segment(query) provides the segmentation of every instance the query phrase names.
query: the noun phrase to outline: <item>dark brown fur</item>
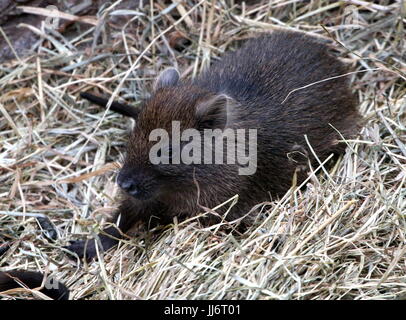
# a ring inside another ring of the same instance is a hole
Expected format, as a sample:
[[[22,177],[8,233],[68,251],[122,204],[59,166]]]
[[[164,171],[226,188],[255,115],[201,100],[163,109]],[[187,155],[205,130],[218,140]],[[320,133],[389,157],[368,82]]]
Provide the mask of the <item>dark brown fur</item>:
[[[237,194],[240,200],[227,216],[227,220],[232,220],[245,214],[256,204],[269,200],[269,195],[276,197],[283,195],[289,189],[296,168],[305,166],[309,159],[313,164],[317,164],[304,139],[305,134],[320,160],[325,160],[331,153],[340,154],[345,150],[345,144],[336,142],[341,138],[337,131],[346,138],[352,137],[357,131],[360,117],[357,110],[355,97],[349,88],[348,76],[332,79],[292,92],[296,89],[329,78],[348,73],[347,67],[331,54],[328,45],[316,38],[301,33],[280,31],[249,40],[240,50],[229,53],[194,81],[166,79],[160,80],[152,97],[146,101],[137,116],[136,125],[129,139],[126,158],[119,176],[121,182],[135,181],[140,191],[135,198],[123,191],[123,199],[113,223],[120,214],[119,228],[125,233],[137,220],[149,223],[152,217],[157,217],[160,223],[170,223],[174,217],[189,217],[203,211],[201,206],[212,208]],[[182,128],[195,128],[200,130],[208,128],[258,129],[258,165],[256,173],[250,176],[237,175],[238,166],[229,164],[217,165],[151,165],[148,156],[150,148],[155,142],[148,141],[149,133],[156,128],[171,130],[172,120],[180,121]],[[95,256],[95,242],[76,241],[68,248],[83,257],[91,258]],[[113,227],[104,231],[109,235],[100,235],[101,245],[107,250],[118,242],[110,236],[120,238],[120,233]],[[222,103],[212,102],[215,98],[224,93],[229,99],[228,103],[232,108],[226,122]],[[305,170],[299,170],[298,175],[299,184],[306,178]],[[304,155],[293,160],[288,156],[298,150]],[[216,222],[215,215],[209,215],[208,223]]]

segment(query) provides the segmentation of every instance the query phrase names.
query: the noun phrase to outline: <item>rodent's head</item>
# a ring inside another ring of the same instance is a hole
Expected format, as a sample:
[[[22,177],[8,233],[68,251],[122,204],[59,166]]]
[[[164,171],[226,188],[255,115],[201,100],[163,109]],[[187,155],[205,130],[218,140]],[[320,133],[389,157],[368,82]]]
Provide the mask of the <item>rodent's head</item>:
[[[188,142],[175,137],[178,127],[181,136],[188,129],[192,129],[201,136],[204,129],[224,129],[230,120],[230,107],[233,103],[232,99],[223,94],[213,94],[190,84],[180,83],[179,74],[176,69],[170,68],[161,73],[156,81],[152,97],[145,102],[136,118],[136,124],[129,138],[125,160],[117,178],[117,182],[122,189],[136,199],[145,200],[151,199],[163,194],[193,186],[194,179],[198,180],[202,173],[207,170],[207,165],[199,164],[186,164],[182,155],[183,148]],[[178,148],[176,141],[181,141]],[[187,154],[195,156],[192,151]],[[196,139],[197,145],[202,143]]]

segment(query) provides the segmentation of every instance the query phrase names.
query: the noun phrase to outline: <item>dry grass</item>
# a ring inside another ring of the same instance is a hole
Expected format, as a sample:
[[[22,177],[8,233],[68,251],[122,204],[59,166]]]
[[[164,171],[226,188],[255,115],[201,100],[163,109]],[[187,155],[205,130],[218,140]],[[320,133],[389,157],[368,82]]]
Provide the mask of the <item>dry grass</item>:
[[[122,30],[108,20],[109,14],[122,14],[111,7],[101,8],[97,26],[68,39],[48,29],[37,30],[44,35],[35,55],[0,65],[0,236],[12,246],[0,259],[0,266],[7,270],[18,268],[46,271],[70,286],[72,298],[107,299],[393,299],[406,298],[406,176],[405,21],[406,3],[399,1],[315,1],[275,0],[268,3],[240,7],[227,1],[185,1],[177,7],[170,2],[155,1],[152,10],[148,3],[133,16],[134,22]],[[349,50],[345,58],[354,66],[353,85],[361,100],[360,109],[367,122],[358,140],[348,142],[347,152],[330,171],[314,168],[305,191],[291,191],[283,199],[265,204],[255,224],[242,235],[230,234],[218,226],[204,228],[195,221],[175,223],[156,236],[136,235],[101,257],[99,261],[80,267],[61,249],[70,240],[95,233],[115,205],[114,162],[119,161],[131,122],[116,114],[106,113],[78,98],[78,93],[96,86],[104,93],[113,93],[130,101],[138,101],[146,95],[154,77],[163,66],[178,65],[185,76],[193,76],[241,39],[259,31],[270,30],[277,27],[290,28],[333,37]],[[174,29],[183,32],[192,44],[180,53],[169,45]],[[37,221],[38,216],[48,216],[57,233],[57,241],[49,240]],[[91,50],[83,45],[91,44],[97,39]]]

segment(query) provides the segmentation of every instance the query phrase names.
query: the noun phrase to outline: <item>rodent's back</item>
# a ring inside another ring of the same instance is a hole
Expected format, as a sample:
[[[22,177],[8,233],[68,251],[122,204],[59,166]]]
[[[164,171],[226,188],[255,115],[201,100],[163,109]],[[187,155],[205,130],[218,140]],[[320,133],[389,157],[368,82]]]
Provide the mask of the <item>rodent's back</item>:
[[[279,104],[284,100],[290,91],[330,77],[341,75],[347,73],[347,67],[339,60],[328,52],[332,49],[320,39],[299,32],[283,31],[275,31],[246,41],[242,47],[236,51],[225,54],[220,61],[215,62],[210,68],[194,81],[196,85],[207,88],[210,92],[220,92],[229,94],[242,103],[260,102]],[[344,77],[339,80],[334,80],[336,84],[340,83],[347,87],[348,79]]]
[[[341,137],[350,138],[357,132],[360,118],[357,109],[356,99],[349,86],[348,67],[331,53],[332,49],[324,40],[298,32],[282,31],[275,31],[270,34],[260,36],[247,41],[242,48],[227,54],[219,61],[213,64],[208,70],[195,80],[194,84],[210,91],[229,95],[240,103],[236,112],[234,125],[238,128],[254,128],[258,130],[258,171],[251,179],[256,182],[261,179],[261,188],[269,189],[266,184],[273,186],[270,191],[281,194],[289,187],[295,167],[308,162],[303,156],[297,161],[288,161],[288,154],[298,149],[302,150],[312,159],[311,153],[304,136],[306,136],[318,156],[322,160],[332,153],[342,153],[346,144],[337,142]],[[274,184],[270,183],[267,179],[274,179]],[[300,180],[304,178],[304,173]]]
[[[323,127],[329,123],[344,134],[354,132],[359,119],[356,99],[349,86],[349,79],[347,66],[330,53],[331,49],[323,40],[303,33],[287,31],[276,31],[247,41],[242,48],[227,54],[219,61],[215,63],[193,83],[212,92],[225,93],[229,95],[240,103],[237,120],[244,126],[244,121],[258,125],[258,129],[263,128],[278,130],[278,134],[283,134],[284,129],[288,129],[290,134],[297,130],[300,135],[307,133],[311,135],[311,131]]]

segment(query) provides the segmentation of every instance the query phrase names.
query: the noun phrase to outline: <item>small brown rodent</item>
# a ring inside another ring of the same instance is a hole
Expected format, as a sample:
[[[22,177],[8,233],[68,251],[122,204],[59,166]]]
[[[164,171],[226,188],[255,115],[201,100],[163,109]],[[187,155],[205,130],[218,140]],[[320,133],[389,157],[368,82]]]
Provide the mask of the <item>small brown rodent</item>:
[[[307,177],[304,168],[309,163],[318,164],[305,139],[305,135],[321,162],[332,153],[339,154],[345,150],[345,144],[337,141],[352,136],[358,132],[360,117],[355,96],[350,90],[347,67],[335,56],[327,42],[303,33],[286,31],[275,31],[249,40],[238,50],[226,54],[209,69],[194,80],[181,80],[176,69],[167,69],[157,79],[152,97],[145,101],[140,109],[116,103],[111,106],[113,110],[136,119],[136,124],[129,138],[126,157],[117,181],[123,191],[121,205],[112,222],[119,221],[118,227],[124,234],[136,221],[143,221],[148,225],[155,216],[159,223],[170,223],[175,216],[180,218],[187,217],[203,212],[203,208],[212,208],[238,194],[238,202],[226,216],[226,220],[233,220],[246,214],[254,205],[282,195],[290,188],[295,170],[299,184]],[[193,128],[201,132],[205,129],[257,129],[257,157],[256,172],[251,175],[238,175],[238,164],[164,164],[152,164],[149,157],[150,148],[157,142],[149,141],[149,135],[154,129],[161,128],[171,132],[173,121],[179,121],[181,130]],[[74,241],[68,248],[82,257],[93,258],[96,254],[94,241]],[[109,227],[99,238],[105,250],[115,245],[121,236],[117,228]],[[105,107],[108,100],[87,94],[81,96]],[[207,224],[218,220],[218,216],[208,213]],[[219,209],[220,216],[225,212]]]

